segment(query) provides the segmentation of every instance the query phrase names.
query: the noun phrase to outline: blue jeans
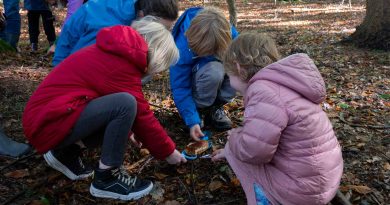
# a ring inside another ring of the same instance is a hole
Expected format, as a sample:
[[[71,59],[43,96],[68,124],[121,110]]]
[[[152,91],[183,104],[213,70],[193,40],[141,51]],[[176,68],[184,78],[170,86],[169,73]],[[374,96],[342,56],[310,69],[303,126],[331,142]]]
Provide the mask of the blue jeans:
[[[0,38],[9,43],[12,47],[16,48],[19,40],[21,25],[21,18],[19,12],[19,0],[3,0],[4,7],[5,11],[6,21],[6,25],[5,29],[1,32],[0,33]]]

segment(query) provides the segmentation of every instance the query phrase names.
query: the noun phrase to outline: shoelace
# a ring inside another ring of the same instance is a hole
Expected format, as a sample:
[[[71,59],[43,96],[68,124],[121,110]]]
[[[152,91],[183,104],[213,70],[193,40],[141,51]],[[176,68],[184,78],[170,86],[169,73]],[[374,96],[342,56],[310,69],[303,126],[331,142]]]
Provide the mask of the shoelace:
[[[85,166],[82,161],[80,157],[78,157],[78,161],[80,166],[84,171],[85,167]]]
[[[118,168],[114,170],[113,171],[113,175],[117,177],[118,177],[119,180],[128,185],[132,187],[134,187],[137,179],[137,177],[131,177],[126,171],[123,167],[119,167],[121,168]]]

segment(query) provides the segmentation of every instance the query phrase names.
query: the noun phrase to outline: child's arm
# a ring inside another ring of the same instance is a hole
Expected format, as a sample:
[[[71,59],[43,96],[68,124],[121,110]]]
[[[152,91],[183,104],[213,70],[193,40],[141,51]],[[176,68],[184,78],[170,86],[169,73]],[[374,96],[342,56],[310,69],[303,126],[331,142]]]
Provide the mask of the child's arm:
[[[181,52],[181,58],[179,62],[175,65],[170,68],[170,82],[174,100],[176,106],[177,106],[178,110],[186,125],[191,128],[193,125],[200,124],[200,120],[199,115],[197,111],[195,103],[192,96],[192,81],[191,77],[192,71],[192,64],[186,64]]]
[[[149,108],[149,103],[143,96],[141,81],[135,82],[128,79],[134,79],[134,76],[139,75],[131,69],[127,67],[128,68],[118,69],[107,75],[104,83],[98,86],[94,86],[102,88],[96,91],[103,95],[120,92],[126,92],[134,96],[137,102],[137,113],[133,124],[132,131],[134,132],[136,139],[142,143],[144,147],[148,149],[154,157],[161,160],[165,159],[173,153],[175,149],[175,144],[155,117],[153,112]],[[90,82],[94,84],[99,82]]]
[[[288,121],[288,117],[284,108],[279,103],[275,103],[275,99],[280,99],[276,94],[265,90],[249,95],[255,95],[249,100],[245,110],[244,121],[244,125],[239,132],[232,132],[228,142],[227,146],[235,156],[237,158],[245,162],[257,164],[262,163],[267,163],[271,161],[275,152],[276,152],[282,132],[287,125]]]

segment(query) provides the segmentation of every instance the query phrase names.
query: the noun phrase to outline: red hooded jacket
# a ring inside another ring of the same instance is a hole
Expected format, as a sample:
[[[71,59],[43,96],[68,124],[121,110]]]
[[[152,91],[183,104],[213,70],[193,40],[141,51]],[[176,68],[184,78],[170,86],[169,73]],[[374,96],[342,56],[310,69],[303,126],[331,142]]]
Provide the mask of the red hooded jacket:
[[[141,78],[146,71],[148,50],[146,41],[133,29],[127,26],[114,26],[103,29],[98,33],[96,43],[71,55],[54,69],[44,80],[33,94],[26,106],[23,117],[23,126],[26,137],[39,153],[44,153],[58,145],[70,132],[86,105],[95,98],[118,92],[126,92],[134,96],[137,102],[137,114],[132,129],[136,136],[151,153],[155,158],[164,159],[174,151],[175,145],[155,117],[143,95],[141,82]]]

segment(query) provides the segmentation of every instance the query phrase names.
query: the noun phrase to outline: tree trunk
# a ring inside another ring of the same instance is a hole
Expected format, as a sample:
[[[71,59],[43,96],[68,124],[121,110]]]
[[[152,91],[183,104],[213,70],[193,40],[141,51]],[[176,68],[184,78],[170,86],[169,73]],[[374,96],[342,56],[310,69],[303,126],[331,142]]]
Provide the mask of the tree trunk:
[[[237,14],[236,9],[235,0],[226,0],[228,5],[229,13],[229,15],[230,23],[234,25],[235,27],[237,24]]]
[[[366,5],[366,15],[361,25],[357,26],[355,33],[351,34],[352,39],[358,46],[384,50],[389,51],[390,49],[390,0],[367,0]]]

